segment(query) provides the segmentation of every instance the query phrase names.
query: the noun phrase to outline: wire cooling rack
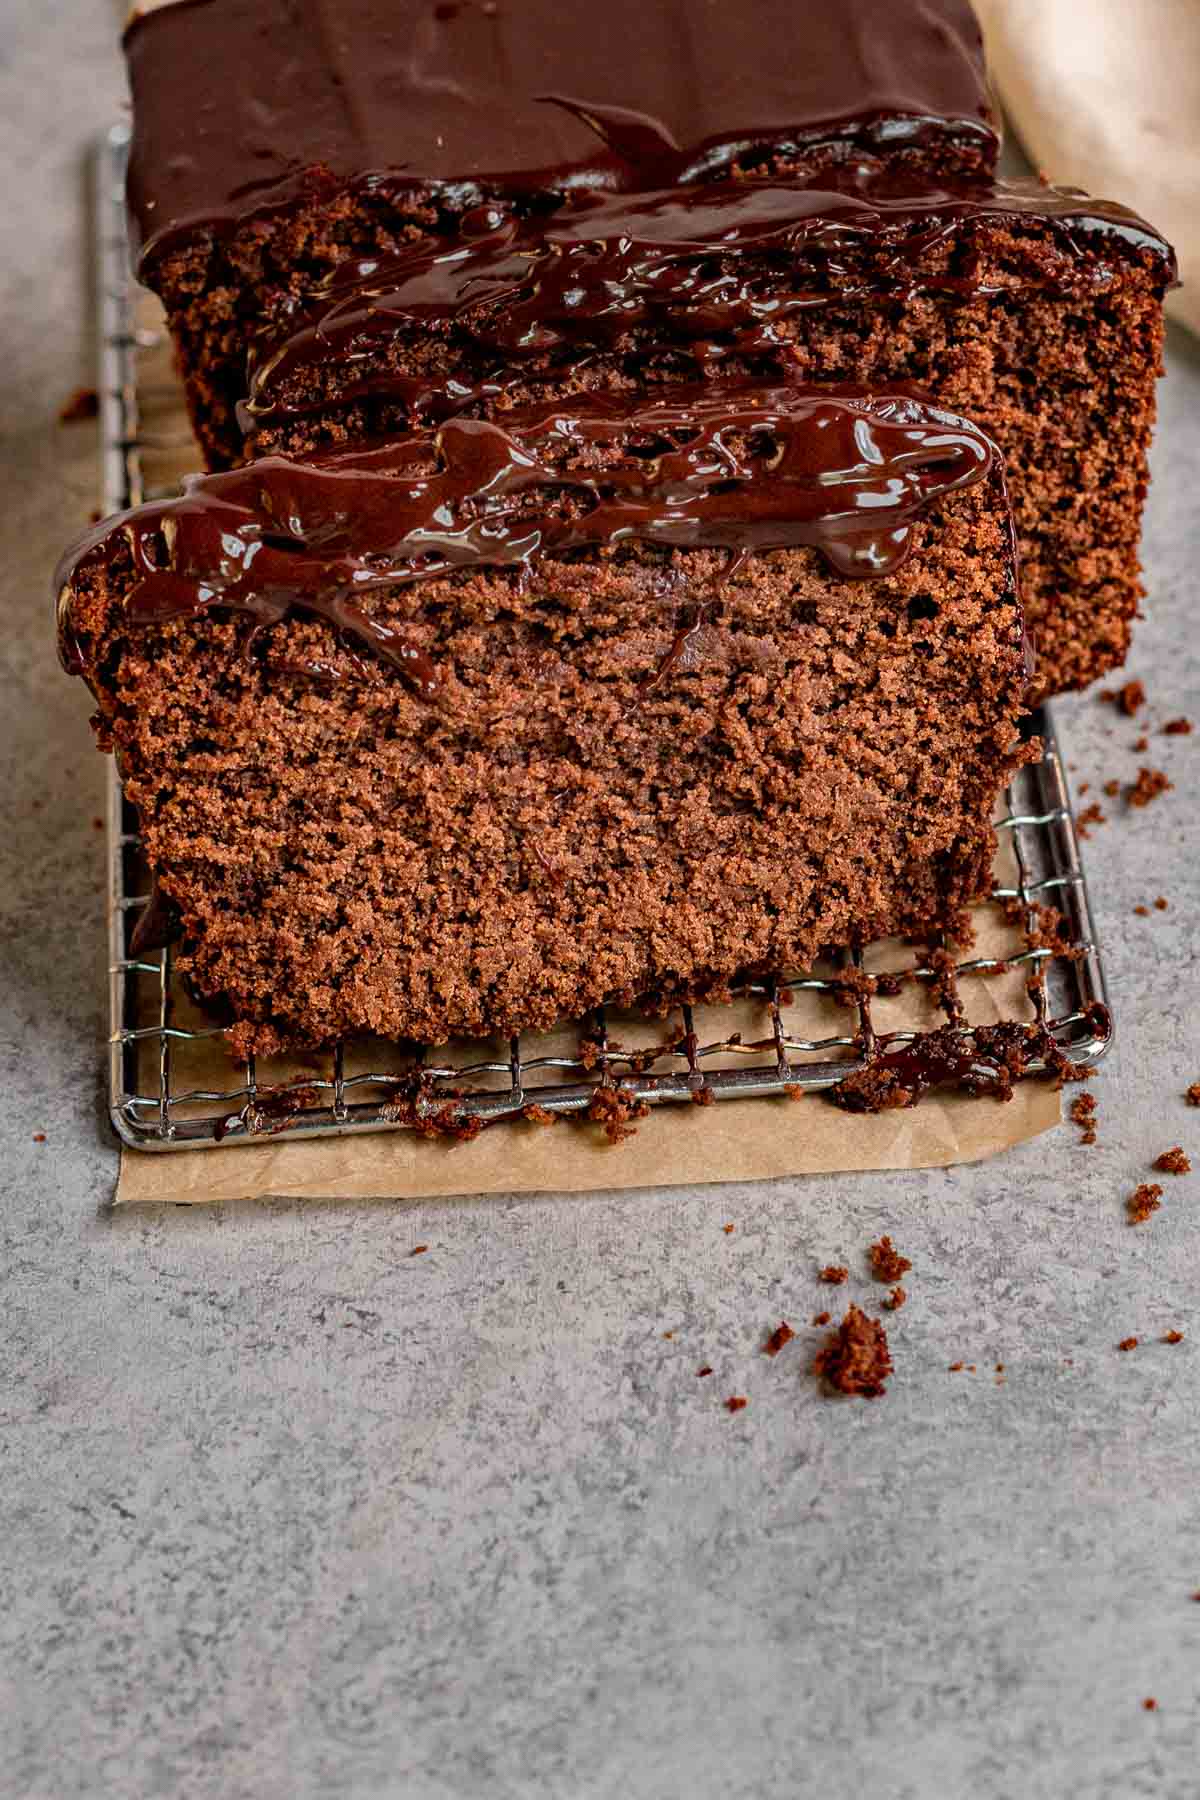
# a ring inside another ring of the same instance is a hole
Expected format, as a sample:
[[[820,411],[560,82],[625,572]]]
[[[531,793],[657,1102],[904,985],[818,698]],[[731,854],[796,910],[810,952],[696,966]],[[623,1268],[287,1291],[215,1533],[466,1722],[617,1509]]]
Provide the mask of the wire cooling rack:
[[[198,1011],[175,972],[171,947],[135,954],[132,932],[150,897],[136,824],[113,770],[108,798],[110,999],[109,1094],[112,1123],[126,1145],[146,1150],[214,1147],[275,1134],[317,1136],[385,1129],[464,1130],[495,1121],[559,1113],[619,1113],[638,1104],[776,1096],[834,1086],[885,1049],[911,1041],[916,1031],[879,1031],[862,973],[872,967],[870,951],[845,951],[820,970],[747,982],[731,1007],[681,1007],[648,1036],[599,1012],[559,1033],[427,1051],[375,1042],[348,1044],[279,1068],[235,1066],[221,1050],[221,1028]],[[1018,772],[997,825],[1007,877],[991,897],[1016,912],[1027,933],[1015,951],[961,959],[948,974],[944,959],[908,954],[905,979],[934,988],[1018,971],[1025,1019],[1043,1026],[1072,1064],[1085,1065],[1103,1056],[1110,1040],[1106,992],[1062,763],[1049,713],[1042,709],[1030,723],[1045,745],[1042,759]],[[164,367],[162,325],[131,277],[122,196],[129,131],[117,126],[101,143],[96,164],[101,336],[100,404],[105,510],[115,511],[171,491],[194,453],[180,426],[179,394],[167,378],[146,380],[147,363]],[[798,995],[821,1000],[833,1029],[815,1036],[789,1029],[788,1010]],[[1057,938],[1039,942],[1042,906],[1062,914]],[[952,1023],[963,1017],[953,999],[947,1011]]]

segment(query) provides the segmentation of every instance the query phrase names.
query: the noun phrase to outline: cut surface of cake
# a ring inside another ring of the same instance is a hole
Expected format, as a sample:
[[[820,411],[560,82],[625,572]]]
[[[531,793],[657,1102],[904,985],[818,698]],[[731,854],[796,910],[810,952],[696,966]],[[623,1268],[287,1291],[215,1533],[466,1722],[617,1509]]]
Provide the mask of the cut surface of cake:
[[[97,527],[67,556],[58,581],[62,655],[96,695],[101,742],[115,750],[160,892],[179,915],[179,966],[226,1019],[238,1053],[317,1043],[362,1030],[425,1042],[546,1026],[604,1003],[719,996],[739,974],[810,966],[825,947],[944,928],[989,885],[995,796],[1019,762],[1028,665],[1001,455],[979,427],[911,395],[718,382],[639,397],[596,396],[511,410],[501,422],[457,417],[430,433],[298,459],[267,457]]]
[[[522,215],[542,212],[575,192],[650,190],[767,173],[805,180],[836,169],[930,180],[987,176],[999,146],[976,19],[964,0],[756,0],[749,19],[735,7],[680,0],[608,0],[602,11],[576,0],[301,0],[181,0],[134,20],[125,37],[134,108],[128,201],[143,278],[163,297],[179,347],[195,427],[212,464],[239,460],[235,405],[243,396],[245,338],[277,318],[281,306],[347,257],[385,255],[458,227],[465,214],[497,198]]]
[[[470,230],[395,258],[348,261],[250,351],[243,420],[253,449],[298,452],[464,411],[499,414],[540,395],[651,388],[658,382],[717,375],[915,385],[988,427],[1005,453],[1021,548],[1023,595],[1046,692],[1080,686],[1123,661],[1140,596],[1139,539],[1162,338],[1162,296],[1174,273],[1170,250],[1145,222],[1120,207],[1031,181],[890,193],[741,181],[635,196],[584,195],[545,218],[524,222],[495,209],[469,222]]]

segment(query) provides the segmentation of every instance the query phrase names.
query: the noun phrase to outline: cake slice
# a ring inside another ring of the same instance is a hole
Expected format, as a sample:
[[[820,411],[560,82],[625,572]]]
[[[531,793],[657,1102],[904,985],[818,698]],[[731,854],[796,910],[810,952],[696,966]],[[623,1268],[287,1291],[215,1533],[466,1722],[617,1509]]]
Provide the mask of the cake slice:
[[[68,555],[58,578],[62,655],[95,694],[101,743],[115,750],[160,892],[179,914],[182,970],[222,1010],[238,1053],[323,1043],[358,1030],[425,1042],[545,1026],[603,1003],[719,996],[739,973],[809,966],[826,946],[944,928],[989,885],[995,796],[1020,760],[1027,659],[1002,458],[979,427],[911,395],[718,383],[515,409],[501,422],[456,418],[432,434],[194,478],[181,499],[142,507],[96,528]]]
[[[548,216],[523,221],[497,210],[444,240],[395,257],[345,261],[250,350],[244,423],[253,450],[299,452],[465,411],[496,415],[547,394],[638,390],[698,376],[915,385],[985,425],[1004,450],[1020,540],[1024,599],[1047,692],[1080,686],[1123,662],[1140,595],[1139,536],[1161,350],[1163,293],[1175,276],[1170,247],[1127,209],[1033,181],[901,189],[894,178],[887,194],[855,181],[833,190],[772,182],[726,182],[635,196],[580,195]]]
[[[234,407],[243,396],[245,339],[344,258],[389,255],[431,234],[453,232],[472,212],[495,200],[522,216],[545,211],[571,192],[645,190],[767,172],[803,179],[851,166],[861,175],[895,172],[930,181],[990,174],[998,147],[977,22],[964,0],[756,0],[749,17],[738,7],[687,0],[609,0],[600,11],[581,0],[269,0],[184,0],[134,18],[125,39],[134,107],[128,201],[143,279],[162,296],[177,340],[196,430],[212,465],[240,459]]]

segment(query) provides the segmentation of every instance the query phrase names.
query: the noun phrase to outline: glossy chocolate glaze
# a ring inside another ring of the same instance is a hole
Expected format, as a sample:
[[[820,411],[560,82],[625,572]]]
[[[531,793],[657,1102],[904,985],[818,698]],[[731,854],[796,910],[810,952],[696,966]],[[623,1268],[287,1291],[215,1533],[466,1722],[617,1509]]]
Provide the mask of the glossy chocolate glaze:
[[[493,204],[465,215],[459,232],[404,256],[346,261],[306,300],[300,300],[282,333],[251,352],[249,397],[240,414],[243,428],[321,407],[325,388],[310,377],[332,373],[338,402],[385,394],[402,400],[415,418],[436,419],[503,392],[526,375],[530,364],[568,352],[576,368],[582,355],[647,333],[650,354],[685,346],[699,373],[713,374],[728,357],[770,353],[787,344],[781,328],[802,311],[864,298],[941,291],[968,296],[995,291],[965,234],[976,225],[1037,232],[1041,240],[1030,260],[1029,284],[1103,291],[1122,260],[1145,252],[1160,264],[1164,285],[1175,277],[1172,253],[1162,238],[1126,208],[1031,180],[881,193],[850,183],[837,190],[751,180],[677,188],[640,196],[581,194],[546,218],[524,220]],[[380,354],[390,342],[443,332],[481,352],[483,376],[430,366],[411,376],[382,367]]]
[[[984,71],[980,31],[967,0],[753,0],[752,10],[697,0],[476,0],[184,0],[133,20],[125,37],[136,120],[128,190],[136,240],[151,252],[172,234],[199,226],[221,230],[303,198],[318,167],[337,183],[437,195],[454,208],[474,194],[602,187],[632,191],[691,181],[821,143],[840,143],[884,159],[895,148],[931,146],[952,164],[993,168],[998,140]]]
[[[57,575],[62,656],[71,673],[87,666],[72,623],[73,586],[82,564],[98,552],[109,562],[125,551],[134,566],[122,611],[134,629],[219,606],[249,615],[258,634],[295,610],[324,619],[352,642],[397,667],[421,695],[433,698],[441,685],[438,672],[416,642],[367,615],[358,601],[371,590],[483,567],[532,571],[541,560],[581,550],[605,553],[630,543],[727,551],[731,568],[747,553],[801,545],[816,547],[843,579],[877,578],[898,569],[910,551],[913,523],[931,504],[986,477],[998,454],[988,436],[967,421],[907,395],[732,383],[672,390],[634,402],[601,396],[511,414],[501,423],[456,417],[436,433],[295,461],[270,456],[228,473],[191,478],[181,499],[142,506],[90,531],[67,555]]]

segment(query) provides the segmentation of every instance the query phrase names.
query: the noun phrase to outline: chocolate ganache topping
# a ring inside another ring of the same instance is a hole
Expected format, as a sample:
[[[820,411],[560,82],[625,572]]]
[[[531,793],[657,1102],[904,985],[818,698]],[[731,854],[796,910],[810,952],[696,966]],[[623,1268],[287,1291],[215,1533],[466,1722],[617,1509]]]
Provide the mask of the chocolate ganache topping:
[[[134,575],[123,600],[124,620],[135,629],[224,607],[250,616],[258,633],[295,610],[318,617],[401,671],[423,696],[435,696],[438,672],[416,642],[369,615],[361,602],[372,590],[490,566],[530,574],[542,560],[578,550],[610,551],[630,542],[729,552],[731,570],[745,553],[797,546],[817,547],[839,576],[859,580],[896,571],[910,551],[913,521],[937,499],[984,479],[999,454],[985,433],[956,415],[905,394],[871,395],[857,390],[714,385],[670,390],[634,403],[602,396],[510,414],[503,423],[456,417],[436,433],[298,460],[267,457],[231,472],[190,478],[182,498],[141,506],[90,531],[66,556],[57,574],[61,653],[69,672],[87,667],[72,621],[73,588],[87,559],[128,553]]]
[[[486,0],[182,0],[134,19],[125,37],[136,120],[128,190],[136,240],[148,255],[174,234],[201,227],[219,231],[303,199],[318,168],[342,186],[440,196],[452,207],[483,192],[537,193],[588,186],[631,191],[688,182],[824,142],[879,156],[901,147],[965,145],[975,168],[991,171],[998,145],[977,23],[967,0],[756,0],[751,9],[692,0]]]
[[[963,226],[992,225],[1018,231],[1032,223],[1050,234],[1028,276],[1036,285],[1102,290],[1112,282],[1119,260],[1147,252],[1160,265],[1164,284],[1175,278],[1171,248],[1144,220],[1118,205],[1031,180],[879,193],[851,185],[835,190],[749,180],[679,188],[638,196],[581,194],[546,218],[524,220],[494,205],[466,214],[458,233],[397,257],[346,260],[313,293],[297,300],[291,320],[250,352],[250,390],[239,416],[248,435],[261,419],[292,417],[336,401],[391,394],[428,419],[503,393],[530,361],[569,351],[577,367],[580,353],[646,332],[650,356],[685,346],[699,373],[713,372],[730,356],[769,353],[787,343],[782,328],[801,311],[869,297],[939,291],[969,296],[1012,288],[1012,277],[989,287],[983,258],[964,236]],[[483,357],[481,372],[421,357],[422,373],[396,372],[380,360],[388,344],[440,335],[468,341]]]

